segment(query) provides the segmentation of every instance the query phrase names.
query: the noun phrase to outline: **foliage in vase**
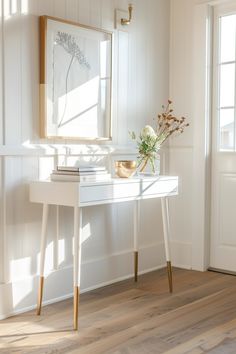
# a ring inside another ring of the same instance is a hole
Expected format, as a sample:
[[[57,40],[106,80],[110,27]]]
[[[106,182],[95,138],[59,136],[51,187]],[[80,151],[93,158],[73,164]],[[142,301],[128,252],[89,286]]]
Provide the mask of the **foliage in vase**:
[[[135,132],[130,132],[131,138],[137,141],[137,145],[139,153],[138,160],[138,167],[140,167],[140,172],[144,171],[149,162],[153,173],[155,173],[155,161],[157,157],[157,153],[160,148],[165,141],[171,136],[177,135],[183,133],[186,127],[190,125],[186,121],[185,117],[178,118],[173,115],[173,110],[171,107],[172,101],[168,100],[167,106],[162,106],[163,112],[157,115],[156,123],[156,127],[155,131],[150,125],[147,125],[143,128],[138,137],[136,136]]]

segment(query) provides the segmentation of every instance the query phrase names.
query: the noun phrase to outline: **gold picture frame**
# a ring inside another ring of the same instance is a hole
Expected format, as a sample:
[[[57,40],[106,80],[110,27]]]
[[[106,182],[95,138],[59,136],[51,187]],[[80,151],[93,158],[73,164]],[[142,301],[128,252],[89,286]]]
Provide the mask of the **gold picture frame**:
[[[87,140],[111,140],[112,136],[111,102],[112,92],[112,56],[113,36],[112,32],[90,27],[73,22],[48,16],[40,16],[40,130],[40,138]]]

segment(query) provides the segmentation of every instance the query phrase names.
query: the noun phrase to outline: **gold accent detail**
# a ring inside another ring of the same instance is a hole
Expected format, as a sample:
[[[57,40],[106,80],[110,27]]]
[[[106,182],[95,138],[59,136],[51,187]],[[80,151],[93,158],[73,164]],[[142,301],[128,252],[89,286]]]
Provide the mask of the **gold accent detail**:
[[[173,287],[172,274],[172,269],[171,262],[169,261],[167,261],[167,270],[168,274],[169,288],[170,293],[174,292],[173,291]]]
[[[44,277],[40,277],[40,280],[38,294],[38,298],[37,311],[37,315],[40,315],[41,313],[42,303],[43,293],[44,281]]]
[[[136,167],[137,165],[136,161],[132,160],[117,160],[119,161],[115,161],[115,171],[117,176],[121,178],[128,178],[133,176],[136,171]]]
[[[78,316],[79,300],[79,287],[77,286],[75,287],[74,288],[74,330],[78,330]]]
[[[136,283],[138,280],[138,251],[135,251],[134,254],[134,279]]]
[[[122,18],[121,20],[121,24],[124,25],[129,25],[131,22],[132,16],[132,12],[133,8],[132,4],[129,4],[128,10],[129,12],[129,19],[126,19]]]

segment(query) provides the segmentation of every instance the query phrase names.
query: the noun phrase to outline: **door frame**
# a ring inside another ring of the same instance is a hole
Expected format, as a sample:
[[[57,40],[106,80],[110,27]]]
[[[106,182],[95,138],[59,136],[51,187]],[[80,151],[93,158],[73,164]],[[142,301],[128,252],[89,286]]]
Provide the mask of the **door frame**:
[[[221,224],[217,224],[217,219],[220,218],[219,211],[220,200],[218,200],[220,191],[220,186],[216,187],[216,184],[220,183],[221,178],[228,176],[229,177],[232,173],[235,178],[235,172],[230,171],[221,170],[220,175],[216,167],[219,163],[219,159],[225,156],[230,156],[232,153],[235,154],[235,150],[224,150],[220,148],[220,141],[219,118],[217,111],[217,108],[219,104],[219,71],[218,67],[219,63],[219,39],[220,31],[219,20],[221,16],[227,16],[236,13],[236,6],[235,2],[230,1],[217,4],[213,20],[214,24],[213,49],[213,76],[212,99],[212,119],[212,137],[212,142],[211,146],[212,154],[211,172],[212,176],[211,181],[211,192],[212,190],[211,202],[212,208],[210,222],[211,227],[210,232],[210,254],[209,265],[211,270],[219,270],[223,272],[231,272],[221,268],[218,261],[216,261],[217,247],[217,242],[219,242],[217,234]],[[236,134],[236,125],[234,128],[234,145]],[[216,269],[215,262],[218,264]],[[234,113],[234,119],[236,114]],[[216,173],[214,177],[213,173]]]
[[[235,3],[235,1],[229,0],[198,0],[194,7],[194,26],[193,49],[193,110],[194,114],[193,118],[194,124],[194,151],[193,155],[194,169],[193,174],[194,178],[193,183],[193,223],[192,246],[192,269],[204,271],[208,269],[210,264],[210,245],[211,201],[211,170],[212,138],[211,134],[212,130],[211,124],[212,120],[212,104],[213,94],[212,90],[213,68],[213,22],[214,24],[213,12],[214,6],[224,4],[230,5]],[[194,215],[199,216],[194,218]]]
[[[211,108],[212,94],[211,90],[212,84],[212,43],[213,5],[208,1],[201,2],[194,6],[194,26],[193,49],[193,110],[194,114],[193,119],[194,125],[193,176],[193,218],[192,241],[192,269],[203,271],[208,270],[210,258],[210,211],[211,195],[210,191],[211,181]]]

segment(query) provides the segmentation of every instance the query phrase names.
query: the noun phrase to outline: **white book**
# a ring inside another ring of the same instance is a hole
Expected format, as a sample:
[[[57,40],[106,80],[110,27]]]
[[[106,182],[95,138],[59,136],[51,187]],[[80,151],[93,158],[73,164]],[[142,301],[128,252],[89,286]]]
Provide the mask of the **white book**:
[[[111,179],[111,174],[98,175],[92,176],[82,176],[74,175],[60,174],[56,174],[52,173],[50,176],[51,180],[54,181],[59,181],[84,182],[91,182],[102,181],[106,181]]]
[[[84,171],[91,172],[100,171],[104,171],[106,170],[105,166],[93,166],[89,165],[87,166],[57,166],[57,170],[62,171],[75,171],[80,172]]]
[[[86,176],[91,176],[104,175],[108,173],[107,170],[101,171],[75,171],[57,170],[53,170],[52,172],[53,174],[62,175]]]

